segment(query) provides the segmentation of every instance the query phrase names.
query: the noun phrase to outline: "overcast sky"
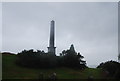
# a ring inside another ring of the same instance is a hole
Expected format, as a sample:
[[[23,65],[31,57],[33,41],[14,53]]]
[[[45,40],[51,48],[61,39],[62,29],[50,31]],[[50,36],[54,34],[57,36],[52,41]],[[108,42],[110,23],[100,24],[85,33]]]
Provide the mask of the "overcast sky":
[[[0,52],[2,49],[2,3],[0,1]],[[0,57],[1,57],[1,56],[0,55]]]
[[[47,50],[49,40],[50,22],[51,20],[55,20],[55,46],[57,47],[56,51],[58,56],[62,50],[69,49],[70,45],[74,43],[75,50],[83,55],[88,65],[95,65],[108,60],[117,60],[118,52],[118,3],[116,2],[86,2],[85,3],[81,2],[77,2],[77,3],[73,2],[55,3],[57,2],[51,3],[47,3],[39,2],[35,3],[35,2],[28,3],[23,2],[19,3],[15,2],[14,3],[10,2],[12,3],[2,3],[2,39],[3,37],[2,44],[2,51],[7,51],[15,53],[21,52],[24,49],[33,49],[44,50],[46,53],[48,49]]]

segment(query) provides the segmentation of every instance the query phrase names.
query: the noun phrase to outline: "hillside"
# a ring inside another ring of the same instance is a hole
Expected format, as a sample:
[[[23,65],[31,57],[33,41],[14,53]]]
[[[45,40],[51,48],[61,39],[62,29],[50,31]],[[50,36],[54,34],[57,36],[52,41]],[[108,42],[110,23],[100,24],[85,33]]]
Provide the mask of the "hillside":
[[[23,67],[17,66],[15,63],[16,55],[12,54],[2,54],[2,59],[3,57],[2,62],[3,62],[2,65],[2,69],[3,67],[2,72],[3,70],[2,75],[3,79],[39,79],[39,74],[42,72],[46,80],[50,74],[51,75],[54,72],[56,72],[58,79],[86,79],[90,76],[93,76],[94,79],[99,79],[103,78],[101,79],[105,78],[103,74],[103,71],[100,69],[87,68],[84,70],[72,69],[63,67],[59,68],[49,69],[34,69]]]

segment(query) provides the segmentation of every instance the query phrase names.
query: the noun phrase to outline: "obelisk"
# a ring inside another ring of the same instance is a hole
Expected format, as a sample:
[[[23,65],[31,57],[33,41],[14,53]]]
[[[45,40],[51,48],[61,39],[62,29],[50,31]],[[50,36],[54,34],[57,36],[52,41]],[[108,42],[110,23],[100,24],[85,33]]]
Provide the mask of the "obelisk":
[[[55,23],[55,21],[53,20],[51,21],[50,30],[50,37],[49,42],[48,53],[51,54],[55,55],[55,48],[57,47],[54,47],[54,38],[55,34],[54,36],[55,29],[54,31],[55,27],[54,29]]]

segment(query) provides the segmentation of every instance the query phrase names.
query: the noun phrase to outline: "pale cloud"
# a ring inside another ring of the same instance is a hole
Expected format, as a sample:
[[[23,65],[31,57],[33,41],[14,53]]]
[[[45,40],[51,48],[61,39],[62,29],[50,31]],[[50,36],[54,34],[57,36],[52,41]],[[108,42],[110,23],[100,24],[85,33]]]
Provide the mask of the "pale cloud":
[[[2,50],[2,3],[0,1],[0,50]]]
[[[40,2],[42,3],[3,3],[3,47],[2,51],[8,51],[17,53],[24,49],[32,49],[30,48],[37,49],[41,49],[46,51],[47,53],[47,49],[49,38],[49,34],[50,22],[52,19],[55,20],[55,34],[56,40],[57,54],[59,54],[62,50],[67,49],[69,48],[71,44],[74,44],[74,46],[77,52],[81,52],[81,53],[85,58],[87,62],[89,65],[98,64],[103,61],[110,60],[117,60],[118,48],[118,23],[117,19],[118,17],[118,13],[117,2],[103,3],[95,3],[90,2],[86,3],[68,3],[44,3]]]
[[[1,2],[118,2],[120,0],[1,0]]]

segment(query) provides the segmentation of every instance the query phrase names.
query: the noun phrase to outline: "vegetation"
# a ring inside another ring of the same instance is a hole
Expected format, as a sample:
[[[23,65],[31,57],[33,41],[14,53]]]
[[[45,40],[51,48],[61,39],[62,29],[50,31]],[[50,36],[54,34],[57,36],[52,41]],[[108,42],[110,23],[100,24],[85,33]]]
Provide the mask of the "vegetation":
[[[70,49],[66,50],[63,50],[61,54],[60,52],[60,65],[67,67],[78,68],[82,69],[86,67],[86,61],[81,60],[84,58],[80,53],[76,53],[73,45],[71,45]]]
[[[52,77],[54,73],[55,74],[57,79],[86,79],[90,80],[97,79],[116,79],[120,80],[120,63],[119,63],[115,61],[108,61],[104,63],[102,63],[96,68],[88,68],[86,65],[86,61],[82,60],[84,58],[81,54],[76,52],[73,45],[71,45],[70,49],[66,50],[63,50],[61,54],[60,52],[60,56],[52,55],[54,54],[49,54],[39,50],[35,51],[33,49],[29,50],[24,50],[16,55],[11,53],[2,53],[2,77],[4,80],[7,79],[41,79],[41,75],[42,77],[42,79],[50,79],[51,75]]]
[[[28,50],[25,50],[17,54],[16,64],[20,66],[22,66],[34,68],[49,68],[62,67],[77,68],[82,69],[86,67],[86,62],[81,59],[84,58],[80,53],[76,53],[74,49],[74,47],[72,44],[70,48],[71,49],[65,50],[64,49],[60,55],[62,56],[56,56],[52,54],[45,53],[44,51],[39,51],[41,50],[34,51],[33,49],[26,51]]]
[[[103,69],[106,74],[106,77],[115,78],[120,79],[120,63],[119,63],[115,61],[108,61],[104,63],[102,63],[96,68],[100,68]]]
[[[2,54],[3,59],[2,60],[3,64],[2,68],[3,66],[2,75],[3,79],[39,79],[39,76],[42,71],[43,74],[45,79],[48,79],[49,75],[50,75],[54,72],[56,72],[58,80],[59,79],[88,79],[88,78],[91,74],[94,78],[95,79],[99,79],[106,78],[102,75],[104,74],[102,70],[101,69],[97,69],[87,68],[83,70],[70,68],[66,67],[49,68],[39,68],[41,69],[32,68],[22,67],[15,64],[15,62],[17,55],[9,54]]]
[[[55,67],[57,64],[57,57],[51,54],[48,54],[43,51],[37,50],[37,52],[36,52],[31,49],[31,50],[26,51],[28,50],[21,51],[23,52],[17,54],[16,63],[17,65],[22,66],[28,67],[31,68],[48,68]]]
[[[118,56],[118,60],[120,63],[120,52]]]

